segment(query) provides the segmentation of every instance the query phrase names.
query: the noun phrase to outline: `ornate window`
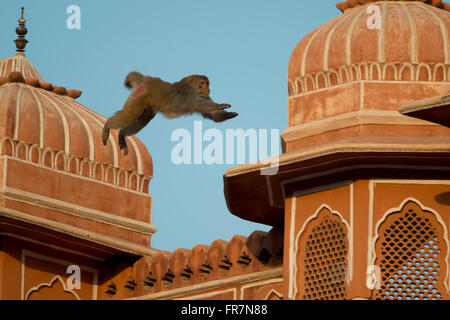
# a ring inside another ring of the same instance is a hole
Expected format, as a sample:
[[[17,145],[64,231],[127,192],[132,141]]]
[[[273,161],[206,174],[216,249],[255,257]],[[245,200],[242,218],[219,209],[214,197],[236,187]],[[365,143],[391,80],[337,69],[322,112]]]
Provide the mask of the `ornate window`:
[[[433,213],[424,210],[413,201],[408,201],[400,211],[390,214],[378,229],[379,237],[375,246],[376,257],[375,265],[379,267],[381,271],[380,287],[372,293],[372,299],[381,299],[398,300],[402,299],[415,300],[438,300],[447,298],[447,291],[444,285],[447,270],[447,266],[445,261],[447,253],[447,246],[444,240],[444,230]]]
[[[332,213],[328,208],[323,208],[319,213],[316,218],[310,221],[306,227],[300,239],[300,250],[297,255],[297,263],[300,271],[297,275],[297,282],[301,287],[295,299],[318,300],[338,300],[345,299],[347,295],[347,281],[348,259],[349,246],[347,235],[347,227],[339,216]]]

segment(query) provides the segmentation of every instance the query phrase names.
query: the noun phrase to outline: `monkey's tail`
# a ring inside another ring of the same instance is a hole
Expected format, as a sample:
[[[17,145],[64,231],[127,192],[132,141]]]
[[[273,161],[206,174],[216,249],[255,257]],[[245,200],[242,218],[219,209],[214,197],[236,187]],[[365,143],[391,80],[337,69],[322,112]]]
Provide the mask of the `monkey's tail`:
[[[136,87],[141,83],[144,78],[144,77],[141,73],[133,71],[128,74],[125,80],[124,86],[128,88],[128,89],[132,89]]]

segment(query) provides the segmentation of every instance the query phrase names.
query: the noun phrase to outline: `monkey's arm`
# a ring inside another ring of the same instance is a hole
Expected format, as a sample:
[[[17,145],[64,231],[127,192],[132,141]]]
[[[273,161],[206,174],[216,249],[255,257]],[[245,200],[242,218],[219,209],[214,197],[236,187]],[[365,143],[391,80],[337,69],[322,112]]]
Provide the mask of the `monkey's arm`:
[[[209,113],[211,112],[220,111],[228,108],[232,106],[228,104],[218,104],[208,97],[201,97],[197,91],[190,85],[181,81],[171,85],[169,92],[169,107],[167,111],[179,112],[180,115],[194,112],[203,113]]]
[[[124,150],[124,154],[127,155],[128,153],[128,149],[125,137],[127,136],[134,135],[137,133],[143,128],[154,118],[156,114],[151,107],[147,107],[135,122],[128,126],[119,130],[118,138],[119,142],[119,147]]]

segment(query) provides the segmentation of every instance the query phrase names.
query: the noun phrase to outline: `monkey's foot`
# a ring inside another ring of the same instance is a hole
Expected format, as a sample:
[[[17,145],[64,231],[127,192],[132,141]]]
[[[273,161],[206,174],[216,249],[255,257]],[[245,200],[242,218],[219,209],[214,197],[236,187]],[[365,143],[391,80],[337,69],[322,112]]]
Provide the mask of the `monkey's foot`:
[[[128,149],[127,144],[125,138],[125,136],[119,133],[119,135],[118,140],[120,149],[124,151],[124,155],[127,155],[128,153]]]
[[[124,151],[124,155],[127,155],[128,153],[128,148],[126,144],[125,145],[121,144],[119,144],[120,149]]]
[[[109,137],[110,130],[106,128],[104,128],[102,134],[102,140],[104,145],[106,145]]]

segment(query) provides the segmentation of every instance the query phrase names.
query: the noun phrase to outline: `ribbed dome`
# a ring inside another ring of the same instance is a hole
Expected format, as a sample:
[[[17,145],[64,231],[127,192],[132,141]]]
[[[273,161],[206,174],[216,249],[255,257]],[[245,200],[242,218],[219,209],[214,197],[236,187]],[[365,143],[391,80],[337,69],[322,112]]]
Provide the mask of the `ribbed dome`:
[[[450,19],[449,5],[438,1],[378,1],[350,0],[337,4],[344,13],[313,31],[298,43],[292,54],[288,75],[290,96],[357,80],[432,81],[430,82],[449,81],[450,53],[449,47]],[[367,13],[368,5],[377,5],[380,9],[381,29],[369,29],[366,24],[372,13]]]
[[[25,56],[19,54],[13,57],[0,60],[0,152],[22,157],[26,160],[45,165],[53,168],[77,174],[138,191],[147,192],[148,184],[153,172],[152,160],[145,146],[135,137],[128,138],[129,154],[125,157],[117,145],[117,132],[111,132],[112,137],[105,148],[100,139],[105,118],[73,100],[82,93],[76,90],[69,90],[46,83],[31,63]]]
[[[12,57],[5,58],[0,60],[0,78],[4,78],[8,77],[11,72],[19,72],[27,79],[36,79],[41,82],[45,82],[44,80],[29,60],[22,54],[18,53],[18,54]]]

